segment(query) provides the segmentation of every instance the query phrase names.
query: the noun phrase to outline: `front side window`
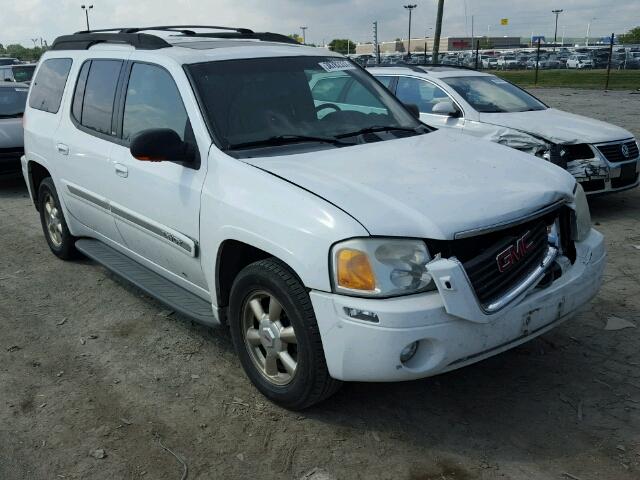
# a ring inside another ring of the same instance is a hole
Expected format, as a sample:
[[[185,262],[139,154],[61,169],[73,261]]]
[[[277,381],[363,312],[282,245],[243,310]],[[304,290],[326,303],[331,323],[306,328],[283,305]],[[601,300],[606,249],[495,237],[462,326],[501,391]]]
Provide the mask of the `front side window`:
[[[494,76],[465,76],[444,78],[443,81],[450,86],[460,95],[476,110],[481,113],[506,113],[543,110],[548,107],[523,90],[506,81]]]
[[[307,57],[301,56],[220,61],[195,64],[187,67],[215,136],[225,151],[259,146],[272,147],[274,142],[288,142],[311,141],[310,136],[326,144],[333,140],[346,139],[351,142],[365,130],[387,133],[391,135],[415,135],[427,131],[387,90],[359,67],[345,59],[333,57]],[[386,140],[385,134],[380,134],[375,140]]]
[[[116,135],[112,128],[112,121],[115,96],[119,77],[123,62],[118,60],[92,60],[88,72],[82,106],[81,116],[77,120],[85,127],[107,135]],[[80,76],[78,80],[83,80]],[[78,88],[76,94],[78,94]]]
[[[29,107],[50,113],[57,113],[59,109],[68,75],[72,65],[72,60],[67,58],[56,58],[44,61],[40,68],[31,88],[31,94],[29,98]]]
[[[28,88],[12,87],[0,87],[0,119],[3,118],[19,117],[23,115],[26,103],[28,92]]]
[[[434,84],[420,79],[409,77],[399,77],[396,92],[397,97],[404,103],[417,105],[420,113],[432,113],[433,107],[438,103],[451,100],[445,92]]]
[[[165,70],[157,66],[145,64],[135,63],[132,68],[127,90],[124,112],[123,125],[123,139],[129,141],[138,133],[144,130],[155,128],[166,128],[174,130],[184,141],[186,131],[189,127],[187,114],[177,87],[170,74]]]

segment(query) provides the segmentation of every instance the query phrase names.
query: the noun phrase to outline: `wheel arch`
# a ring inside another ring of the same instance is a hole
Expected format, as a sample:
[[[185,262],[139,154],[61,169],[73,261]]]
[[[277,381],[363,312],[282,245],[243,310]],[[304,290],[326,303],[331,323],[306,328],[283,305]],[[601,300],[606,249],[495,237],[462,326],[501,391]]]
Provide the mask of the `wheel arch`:
[[[29,186],[31,193],[33,202],[36,210],[39,210],[38,203],[38,192],[40,185],[44,179],[52,176],[48,169],[41,164],[33,160],[28,162],[28,176]]]

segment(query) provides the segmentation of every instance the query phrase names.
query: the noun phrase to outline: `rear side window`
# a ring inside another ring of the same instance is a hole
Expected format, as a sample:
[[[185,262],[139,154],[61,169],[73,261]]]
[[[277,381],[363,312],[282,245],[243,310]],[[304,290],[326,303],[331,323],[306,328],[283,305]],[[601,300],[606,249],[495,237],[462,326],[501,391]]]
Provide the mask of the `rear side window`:
[[[78,79],[78,83],[73,102],[73,114],[75,118],[82,126],[106,135],[115,135],[112,126],[114,104],[118,81],[123,62],[118,60],[92,60],[89,67],[84,64]],[[83,97],[81,101],[81,109],[79,96]],[[88,72],[84,70],[88,67]]]
[[[127,90],[123,122],[123,140],[128,141],[141,131],[156,128],[166,128],[174,130],[185,141],[185,134],[189,128],[187,114],[177,87],[170,74],[161,67],[147,64],[135,63],[132,68]]]
[[[29,106],[35,109],[51,113],[57,113],[59,109],[67,79],[72,63],[71,59],[64,58],[48,59],[42,64],[35,79],[31,88],[32,90],[29,99]]]
[[[0,87],[0,119],[5,118],[18,117],[22,116],[25,108],[28,88]]]

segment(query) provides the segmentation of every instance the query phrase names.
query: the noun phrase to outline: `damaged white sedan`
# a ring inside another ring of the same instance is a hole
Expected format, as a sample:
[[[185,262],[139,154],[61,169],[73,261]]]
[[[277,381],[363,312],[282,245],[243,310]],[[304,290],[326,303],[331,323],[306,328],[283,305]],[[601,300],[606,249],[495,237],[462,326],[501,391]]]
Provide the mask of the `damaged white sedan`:
[[[638,142],[629,131],[605,122],[551,108],[525,91],[509,82],[490,74],[448,66],[425,67],[411,66],[376,67],[367,69],[403,102],[417,106],[422,121],[432,126],[457,129],[462,133],[490,140],[543,158],[569,171],[589,195],[626,190],[639,185],[640,151]]]

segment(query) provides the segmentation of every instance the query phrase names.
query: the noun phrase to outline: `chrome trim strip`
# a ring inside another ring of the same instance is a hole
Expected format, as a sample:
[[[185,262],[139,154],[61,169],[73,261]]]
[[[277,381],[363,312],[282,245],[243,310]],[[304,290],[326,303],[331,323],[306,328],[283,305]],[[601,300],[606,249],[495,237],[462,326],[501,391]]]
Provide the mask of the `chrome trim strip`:
[[[110,210],[109,206],[109,202],[86,191],[78,188],[67,183],[67,188],[70,193],[80,198],[96,205],[105,210]]]
[[[518,219],[494,224],[489,226],[458,232],[454,234],[454,240],[468,238],[488,233],[519,225],[543,216],[560,207],[567,202],[564,200],[560,200],[542,209],[531,214]]]
[[[482,310],[488,314],[494,314],[501,310],[507,306],[536,285],[543,278],[546,273],[548,268],[553,264],[558,255],[558,249],[550,246],[544,258],[538,267],[533,271],[519,284],[509,291],[499,299],[487,305],[481,305]]]

